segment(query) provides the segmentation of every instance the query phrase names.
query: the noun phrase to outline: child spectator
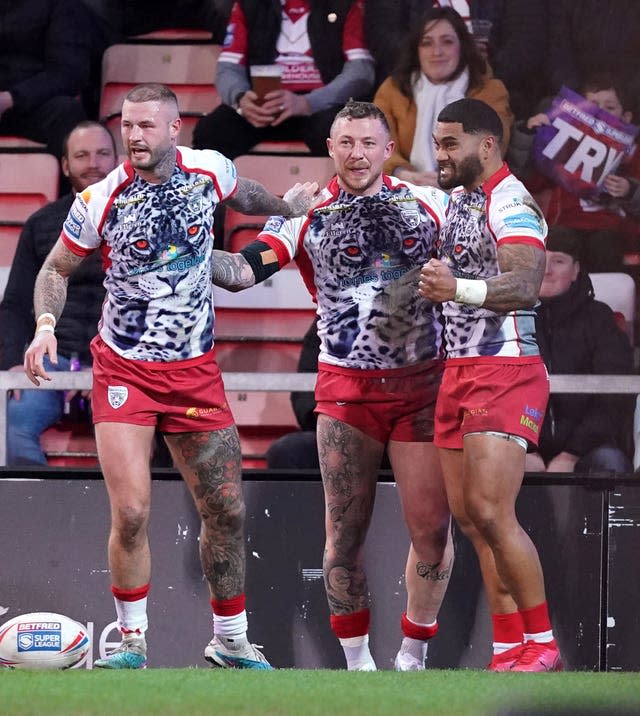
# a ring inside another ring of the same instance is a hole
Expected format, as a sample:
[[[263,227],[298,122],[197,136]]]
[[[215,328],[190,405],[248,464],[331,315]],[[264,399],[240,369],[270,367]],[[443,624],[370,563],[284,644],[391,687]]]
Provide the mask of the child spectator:
[[[623,256],[626,246],[632,246],[639,234],[640,198],[640,153],[636,144],[633,152],[625,157],[616,171],[608,175],[603,181],[604,192],[598,201],[585,200],[531,168],[531,146],[535,129],[550,124],[549,116],[543,112],[528,118],[526,129],[520,124],[515,125],[512,146],[518,151],[510,151],[509,163],[513,171],[525,181],[530,191],[538,195],[547,190],[548,195],[543,201],[547,222],[551,225],[563,226],[573,231],[582,242],[581,265],[588,272],[623,271]],[[634,104],[619,80],[610,73],[596,73],[584,82],[581,91],[585,98],[610,114],[627,122],[632,122]]]

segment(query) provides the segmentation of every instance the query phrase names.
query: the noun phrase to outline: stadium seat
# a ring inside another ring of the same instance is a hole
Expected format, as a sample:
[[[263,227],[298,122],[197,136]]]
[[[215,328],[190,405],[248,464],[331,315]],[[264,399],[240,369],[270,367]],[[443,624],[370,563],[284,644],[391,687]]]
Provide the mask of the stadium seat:
[[[98,463],[96,444],[92,426],[87,422],[75,423],[59,422],[46,430],[41,436],[41,444],[49,466],[66,467],[74,466],[97,467]]]
[[[627,273],[589,273],[594,289],[594,294],[596,299],[609,305],[612,310],[623,318],[622,322],[633,345],[634,334],[636,287],[634,279]]]
[[[22,227],[21,225],[0,225],[0,301],[3,297],[12,263]]]
[[[0,152],[8,151],[11,152],[15,151],[26,152],[42,152],[46,151],[46,144],[34,141],[22,136],[14,135],[6,135],[4,136],[0,136]]]
[[[246,392],[227,392],[227,399],[233,413],[239,433],[241,446],[243,468],[266,468],[266,451],[273,441],[282,435],[300,429],[291,405],[289,392],[271,391],[248,391]]]
[[[145,82],[159,82],[169,85],[177,96],[184,127],[178,139],[178,144],[190,146],[195,121],[219,105],[220,99],[214,83],[215,71],[220,46],[208,43],[154,44],[141,42],[112,45],[104,51],[102,63],[102,80],[99,110],[99,115],[115,138],[119,154],[123,153],[120,132],[120,116],[123,99],[127,92],[137,84]]]
[[[294,140],[286,141],[277,141],[264,141],[257,144],[251,149],[250,154],[301,154],[303,155],[311,153],[308,147],[303,141]]]
[[[126,41],[136,43],[172,43],[211,42],[212,36],[212,32],[206,29],[194,28],[179,28],[177,27],[160,29],[137,35],[129,36]]]
[[[275,194],[282,196],[295,182],[316,181],[321,186],[327,183],[335,173],[333,160],[328,157],[321,157],[286,155],[260,155],[248,154],[237,157],[234,162],[240,176],[253,179],[258,181]]]
[[[32,153],[10,152],[0,154],[0,224],[5,225],[22,224],[33,212],[57,198],[59,186],[59,165],[55,156],[45,153]]]

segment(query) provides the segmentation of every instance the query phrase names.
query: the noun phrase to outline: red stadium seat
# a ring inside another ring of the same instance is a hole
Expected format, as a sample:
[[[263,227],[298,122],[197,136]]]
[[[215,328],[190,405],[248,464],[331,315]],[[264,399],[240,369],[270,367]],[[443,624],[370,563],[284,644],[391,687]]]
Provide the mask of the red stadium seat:
[[[234,162],[240,176],[257,180],[273,193],[282,196],[292,186],[297,182],[316,181],[321,186],[327,183],[335,173],[333,160],[328,157],[319,157],[287,155],[250,154],[237,157]]]
[[[183,123],[183,129],[178,139],[178,144],[190,146],[195,120],[219,106],[220,99],[214,83],[215,71],[220,46],[208,43],[156,44],[141,43],[114,44],[104,51],[102,63],[102,81],[99,114],[115,138],[119,154],[123,153],[120,132],[120,113],[124,97],[131,88],[142,82],[159,82],[169,85],[177,96]]]
[[[16,248],[22,227],[21,225],[0,225],[0,300],[4,293]]]
[[[0,152],[0,224],[8,225],[22,224],[33,212],[57,198],[59,186],[59,165],[55,156],[45,153]]]
[[[60,422],[46,430],[41,436],[41,444],[49,466],[75,466],[94,467],[98,466],[97,450],[92,427],[87,422],[77,423]]]

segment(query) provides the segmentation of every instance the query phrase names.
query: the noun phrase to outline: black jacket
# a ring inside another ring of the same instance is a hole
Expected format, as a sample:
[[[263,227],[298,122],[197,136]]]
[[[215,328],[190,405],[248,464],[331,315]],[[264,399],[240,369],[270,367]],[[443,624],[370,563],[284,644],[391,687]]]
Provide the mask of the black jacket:
[[[82,91],[89,78],[92,34],[87,10],[80,0],[0,0],[0,91],[9,91],[13,97],[15,111],[30,111],[52,98],[58,96],[76,96]]]
[[[70,194],[38,210],[27,220],[21,234],[0,309],[0,368],[6,370],[23,362],[24,349],[33,337],[35,326],[33,311],[33,292],[36,277],[45,259],[58,237],[74,197]],[[78,351],[82,365],[90,364],[89,342],[97,332],[97,326],[105,293],[100,252],[96,250],[69,278],[67,301],[56,328],[59,353],[67,357],[74,351]]]
[[[627,335],[618,326],[613,313],[609,306],[594,299],[593,288],[588,274],[582,272],[566,294],[549,299],[544,299],[537,310],[536,329],[538,344],[549,373],[562,374],[629,374],[633,372],[633,353]],[[626,395],[570,394],[552,393],[540,436],[539,452],[546,462],[563,450],[581,457],[593,448],[606,444],[618,447],[631,455],[633,414],[635,397]]]
[[[307,28],[313,56],[324,83],[327,84],[341,72],[344,62],[342,47],[343,31],[347,13],[355,0],[310,0],[310,11]],[[272,64],[277,57],[276,45],[280,30],[282,11],[280,0],[240,0],[240,4],[246,19],[249,39],[248,56],[248,65],[259,65]],[[329,22],[329,15],[335,15],[335,22]]]

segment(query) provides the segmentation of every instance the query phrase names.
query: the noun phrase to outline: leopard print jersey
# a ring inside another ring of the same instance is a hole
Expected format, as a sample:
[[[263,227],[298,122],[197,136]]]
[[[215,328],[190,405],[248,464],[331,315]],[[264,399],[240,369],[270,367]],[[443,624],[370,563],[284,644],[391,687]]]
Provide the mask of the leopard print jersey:
[[[387,176],[380,192],[372,196],[357,196],[341,191],[335,179],[324,190],[324,201],[308,219],[274,219],[267,224],[260,238],[275,247],[284,243],[297,258],[307,285],[318,301],[318,331],[321,342],[320,361],[346,368],[371,369],[396,369],[439,357],[441,353],[441,327],[435,306],[419,296],[417,290],[420,267],[433,256],[440,223],[443,219],[447,198],[443,192],[430,187],[414,187]]]
[[[520,181],[515,178],[505,165],[494,176],[470,194],[459,188],[453,191],[438,243],[438,256],[458,278],[487,279],[499,274],[497,250],[501,242],[526,243],[543,248],[547,229],[543,214]],[[531,308],[499,314],[483,308],[450,301],[442,305],[445,318],[445,341],[447,358],[506,357],[533,356],[539,353],[535,338],[535,313]]]
[[[122,166],[78,199],[72,208],[74,226],[67,227],[67,240],[74,243],[76,252],[102,244],[107,258],[105,286],[107,291],[100,329],[102,339],[119,354],[126,358],[160,362],[182,360],[199,356],[212,349],[214,319],[211,278],[213,216],[217,203],[235,188],[235,170],[230,162],[215,152],[197,152],[183,148],[171,178],[161,185],[150,184]],[[199,169],[187,169],[183,162],[184,158]]]

